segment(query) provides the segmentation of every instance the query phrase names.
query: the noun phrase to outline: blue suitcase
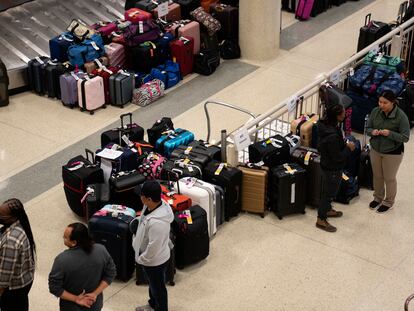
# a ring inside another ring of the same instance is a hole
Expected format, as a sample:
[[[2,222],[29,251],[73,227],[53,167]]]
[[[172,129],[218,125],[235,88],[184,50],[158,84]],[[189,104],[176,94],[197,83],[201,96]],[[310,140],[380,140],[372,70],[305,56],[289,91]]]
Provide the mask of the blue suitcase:
[[[109,161],[113,162],[112,163],[112,173],[117,173],[123,171],[130,171],[134,170],[138,168],[138,153],[133,151],[130,149],[126,147],[122,147],[118,145],[119,146],[115,149],[118,151],[122,151],[122,153],[119,157]],[[95,157],[97,162],[101,163],[101,157],[97,155],[99,152],[103,150],[104,149],[99,149],[96,151],[96,155]],[[107,145],[104,147],[111,150],[114,144],[115,143],[111,143]]]
[[[67,61],[68,61],[68,56],[67,52],[70,46],[74,44],[75,43],[73,34],[69,32],[65,32],[49,40],[49,46],[51,59],[56,59],[58,63],[59,62],[63,63]]]
[[[155,147],[156,151],[167,157],[169,157],[173,150],[180,146],[185,145],[185,146],[194,141],[194,134],[187,130],[178,128],[161,136],[156,142],[156,146]]]

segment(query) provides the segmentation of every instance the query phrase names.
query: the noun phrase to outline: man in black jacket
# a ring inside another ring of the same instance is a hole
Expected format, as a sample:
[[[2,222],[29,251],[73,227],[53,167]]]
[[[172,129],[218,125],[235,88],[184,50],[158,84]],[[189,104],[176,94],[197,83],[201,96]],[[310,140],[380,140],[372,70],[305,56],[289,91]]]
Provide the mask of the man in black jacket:
[[[339,211],[335,211],[332,207],[331,203],[336,196],[340,186],[342,175],[342,171],[346,163],[346,159],[350,156],[355,147],[354,142],[345,142],[342,132],[338,125],[345,119],[345,111],[342,105],[338,104],[329,107],[326,112],[326,118],[322,120],[318,124],[318,149],[321,155],[322,183],[322,189],[321,202],[318,211],[318,216],[316,226],[317,227],[328,232],[334,232],[338,230],[327,221],[327,217],[341,217],[343,213]]]

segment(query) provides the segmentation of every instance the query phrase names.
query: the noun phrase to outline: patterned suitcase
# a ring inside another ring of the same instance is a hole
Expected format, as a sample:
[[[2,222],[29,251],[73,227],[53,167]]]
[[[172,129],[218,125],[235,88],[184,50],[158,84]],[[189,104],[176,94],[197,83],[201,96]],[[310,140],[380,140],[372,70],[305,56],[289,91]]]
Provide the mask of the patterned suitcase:
[[[170,46],[173,59],[180,65],[180,71],[182,76],[192,73],[193,69],[194,57],[193,53],[194,49],[194,39],[191,37],[179,37],[178,39],[171,42]]]
[[[101,108],[105,108],[105,95],[103,78],[98,76],[91,78],[89,78],[86,74],[85,79],[81,79],[77,81],[78,85],[78,104],[82,111],[89,111],[90,114],[93,115],[95,110]]]

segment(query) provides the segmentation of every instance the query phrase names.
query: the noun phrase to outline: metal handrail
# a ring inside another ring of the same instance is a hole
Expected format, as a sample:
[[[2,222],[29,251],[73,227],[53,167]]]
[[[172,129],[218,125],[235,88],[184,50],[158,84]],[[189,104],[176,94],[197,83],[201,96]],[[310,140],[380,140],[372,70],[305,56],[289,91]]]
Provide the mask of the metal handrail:
[[[404,310],[407,311],[408,311],[409,303],[410,303],[413,298],[414,300],[414,294],[410,295],[406,300],[404,306]]]
[[[204,109],[207,121],[207,135],[206,142],[209,143],[211,131],[211,124],[210,117],[207,106],[208,104],[212,104],[221,106],[233,109],[244,113],[249,115],[254,119],[258,116],[249,111],[243,108],[230,104],[222,102],[216,101],[206,101],[204,104]]]

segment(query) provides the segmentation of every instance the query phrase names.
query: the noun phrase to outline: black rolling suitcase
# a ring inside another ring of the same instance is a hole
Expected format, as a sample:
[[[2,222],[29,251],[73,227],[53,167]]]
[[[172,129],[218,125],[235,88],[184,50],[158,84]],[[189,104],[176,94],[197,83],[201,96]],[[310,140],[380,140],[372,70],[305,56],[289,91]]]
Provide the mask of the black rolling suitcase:
[[[410,128],[414,127],[414,81],[407,81],[406,88],[403,92],[398,98],[398,105],[404,112],[407,116],[409,121],[410,127]]]
[[[345,137],[346,140],[354,143],[355,147],[354,151],[352,151],[350,156],[347,158],[346,163],[344,169],[346,171],[352,176],[354,177],[358,176],[360,162],[361,152],[361,142],[354,137],[355,136],[349,135]]]
[[[187,146],[192,148],[191,149],[188,153],[200,154],[208,156],[211,160],[221,161],[221,148],[217,146],[213,145],[210,145],[201,140],[195,140]]]
[[[171,118],[167,117],[163,117],[162,119],[156,121],[151,128],[147,129],[148,138],[149,142],[152,146],[156,146],[156,141],[161,137],[163,133],[169,130],[174,130],[174,126],[172,121]]]
[[[286,164],[275,167],[271,169],[270,184],[269,188],[271,209],[272,209],[279,219],[281,219],[286,215],[298,213],[305,213],[306,183],[306,171],[298,164],[293,163],[291,164]]]
[[[105,183],[101,183],[97,184],[92,184],[87,186],[88,195],[86,198],[86,213],[85,213],[87,222],[93,215],[93,214],[102,208],[109,203],[110,199],[110,192],[109,185]]]
[[[210,7],[210,14],[220,22],[222,28],[218,32],[218,37],[220,41],[230,39],[236,42],[240,41],[239,40],[239,9],[233,6],[222,4],[212,4]]]
[[[242,172],[238,168],[230,167],[223,163],[216,161],[211,161],[206,165],[204,172],[204,180],[215,185],[221,186],[224,190],[225,194],[225,220],[228,221],[231,217],[235,217],[239,214],[241,210]]]
[[[144,132],[143,128],[137,124],[132,122],[132,113],[127,113],[120,116],[121,122],[121,127],[120,127],[106,131],[101,134],[101,146],[102,148],[111,143],[115,143],[122,146],[126,146],[125,142],[122,138],[123,135],[126,135],[129,140],[134,142],[138,141],[143,140]],[[124,123],[124,118],[129,117],[129,124]]]
[[[282,10],[283,10],[294,13],[296,10],[296,0],[282,0]]]
[[[86,150],[86,159],[84,156],[80,155],[68,161],[66,165],[62,166],[62,177],[64,185],[64,191],[69,207],[78,215],[84,217],[86,213],[86,202],[81,203],[81,200],[87,192],[87,184],[104,183],[103,171],[99,166],[95,164],[93,153],[89,150]],[[91,155],[91,159],[89,159],[89,155]]]
[[[111,256],[117,268],[117,278],[125,282],[129,280],[134,272],[135,262],[135,253],[132,246],[132,234],[129,228],[129,223],[134,219],[135,213],[133,210],[117,205],[107,205],[102,209],[100,210],[91,217],[88,223],[90,233],[94,241],[104,245]]]
[[[49,61],[49,57],[41,56],[42,57],[37,57],[33,59],[28,62],[28,75],[29,85],[30,89],[39,94],[39,95],[43,95],[45,92],[45,85],[44,87],[45,79],[45,69]]]
[[[161,179],[166,180],[173,179],[172,176],[174,176],[174,179],[177,180],[186,177],[193,177],[198,179],[202,179],[202,175],[203,167],[198,163],[192,161],[188,159],[174,159],[170,160],[167,160],[164,164],[161,171]]]
[[[60,80],[59,80],[61,75],[65,73],[68,69],[64,65],[60,63],[48,62],[44,69],[45,71],[45,81],[44,85],[45,89],[45,93],[48,97],[53,98],[61,99]]]
[[[6,66],[5,65],[0,58],[0,107],[9,105],[9,95],[8,91],[9,79]]]
[[[365,22],[364,26],[360,28],[357,51],[358,52],[371,44],[382,37],[386,34],[391,31],[391,25],[378,21],[371,21],[371,13],[365,16]]]
[[[370,157],[370,146],[367,142],[367,135],[366,131],[369,115],[366,115],[365,120],[364,135],[363,142],[363,146],[361,152],[359,167],[358,178],[358,182],[360,187],[366,188],[372,190],[373,190],[373,175]]]
[[[190,12],[194,10],[199,7],[200,7],[200,0],[174,0],[172,1],[180,5],[181,9],[181,13],[182,19],[192,19]]]
[[[184,268],[184,267],[198,262],[206,258],[209,254],[209,243],[210,241],[208,231],[207,213],[204,209],[197,205],[196,205],[187,210],[175,213],[174,222],[171,224],[176,237],[175,251],[176,267],[180,269]],[[191,220],[187,218],[188,212],[191,216]]]
[[[183,160],[187,159],[192,162],[198,163],[200,165],[204,168],[211,160],[210,157],[204,154],[194,153],[190,151],[189,153],[188,150],[188,146],[179,146],[178,148],[174,149],[170,156],[170,159],[175,160]]]
[[[307,204],[313,207],[318,208],[320,204],[321,199],[322,181],[322,171],[320,165],[321,156],[316,149],[305,147],[299,147],[293,151],[292,156],[292,160],[302,166],[306,171],[306,204]]]
[[[263,161],[265,166],[271,168],[288,162],[290,157],[290,146],[286,138],[280,135],[276,135],[274,136],[259,142],[249,145],[248,149],[249,151],[249,162],[253,163],[257,163]]]
[[[145,177],[135,170],[131,171],[123,171],[116,173],[112,174],[109,181],[110,183],[111,203],[124,205],[129,207],[135,210],[135,211],[142,210],[143,206],[139,195],[134,191],[135,187],[141,184],[146,180]]]

